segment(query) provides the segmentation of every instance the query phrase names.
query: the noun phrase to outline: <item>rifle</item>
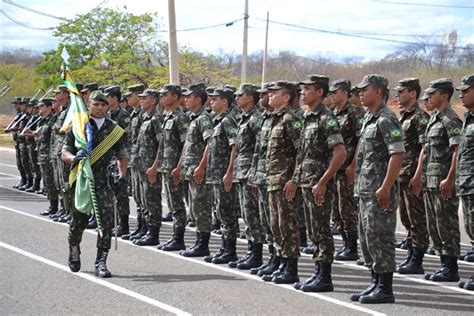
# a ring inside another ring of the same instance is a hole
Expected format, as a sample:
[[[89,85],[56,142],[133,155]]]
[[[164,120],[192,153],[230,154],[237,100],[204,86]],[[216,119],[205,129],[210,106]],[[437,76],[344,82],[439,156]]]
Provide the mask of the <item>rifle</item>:
[[[4,86],[0,91],[0,97],[3,97],[10,89],[11,91],[11,87],[7,86]]]
[[[42,90],[43,89],[39,88],[35,95],[31,98],[31,100],[35,100],[38,95]]]
[[[39,100],[43,99],[49,95],[52,91],[54,89],[51,88],[47,90],[47,91]]]
[[[11,127],[8,128],[7,132],[14,131],[14,132],[19,130],[21,128],[17,127],[19,123],[23,121],[27,116],[29,114],[25,113],[22,113],[18,120],[14,121]]]
[[[7,126],[4,130],[5,132],[9,132],[10,130],[10,129],[15,122],[21,117],[23,113],[18,113],[14,118]]]
[[[36,130],[37,124],[41,121],[42,117],[43,116],[39,116],[36,120],[29,122],[28,123],[19,135],[20,136],[27,136],[29,135],[25,135],[27,131],[32,130]]]

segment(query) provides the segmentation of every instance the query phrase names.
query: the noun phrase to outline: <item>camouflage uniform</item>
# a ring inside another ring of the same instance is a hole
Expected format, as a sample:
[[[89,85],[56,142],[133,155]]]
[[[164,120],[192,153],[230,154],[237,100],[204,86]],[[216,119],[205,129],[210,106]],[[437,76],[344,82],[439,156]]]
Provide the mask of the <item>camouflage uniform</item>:
[[[33,136],[25,136],[26,143],[30,168],[31,174],[34,179],[35,183],[39,190],[39,186],[41,179],[41,173],[40,168],[38,164],[38,156],[36,140]],[[35,114],[36,115],[32,115],[26,125],[32,124],[39,119],[39,115]]]
[[[324,204],[320,206],[316,205],[312,191],[313,186],[317,184],[320,179],[329,166],[331,158],[331,149],[338,144],[344,144],[340,131],[339,124],[334,114],[321,103],[312,111],[305,112],[303,123],[303,128],[297,155],[296,166],[293,176],[293,182],[301,188],[305,207],[306,226],[309,232],[309,236],[316,248],[313,258],[314,262],[328,263],[332,263],[334,250],[334,242],[330,227],[331,209],[334,197],[333,184],[331,179],[327,186],[327,191]]]
[[[429,234],[432,239],[434,250],[439,254],[451,257],[458,256],[460,252],[460,237],[458,213],[459,203],[459,199],[454,192],[452,197],[446,201],[442,199],[439,187],[441,181],[446,179],[450,168],[453,151],[453,146],[460,144],[460,135],[462,127],[462,122],[450,106],[445,109],[432,115],[427,127],[426,132],[425,158],[423,162],[426,173],[423,187],[425,188],[424,196],[424,200],[427,216],[427,221]]]
[[[179,107],[173,112],[169,112],[165,114],[163,126],[163,138],[160,153],[158,172],[162,174],[169,208],[173,215],[173,223],[174,227],[184,228],[186,225],[186,209],[184,203],[184,185],[182,181],[177,185],[174,184],[171,175],[172,170],[177,167],[186,137],[187,129],[189,122],[189,118]]]
[[[260,244],[265,241],[265,232],[261,224],[257,200],[252,193],[252,188],[249,182],[249,172],[251,167],[257,136],[261,125],[261,115],[258,111],[257,107],[253,106],[249,111],[241,114],[241,119],[239,123],[239,128],[236,148],[237,154],[235,165],[236,173],[235,171],[236,180],[238,180],[238,190],[241,212],[242,210],[242,217],[246,225],[246,234],[247,240]]]
[[[58,191],[54,183],[54,176],[52,167],[49,156],[50,150],[50,140],[53,126],[55,122],[56,117],[52,111],[48,116],[42,118],[38,131],[37,145],[38,153],[38,163],[41,169],[43,183],[46,189],[47,193],[48,200],[55,201],[56,208],[58,201]]]
[[[283,188],[287,181],[289,181],[293,175],[302,124],[295,114],[287,107],[277,112],[271,113],[271,128],[266,155],[266,181],[268,189],[268,193],[270,214],[270,226],[273,234],[274,244],[279,256],[285,258],[296,258],[300,256],[299,248],[300,242],[298,212],[296,204],[286,200]]]
[[[191,216],[195,219],[197,231],[207,233],[211,232],[212,208],[212,194],[211,187],[205,183],[197,184],[194,179],[193,175],[201,160],[208,140],[212,133],[212,122],[209,114],[203,107],[195,113],[190,113],[190,121],[183,151],[183,157],[182,170],[184,177],[188,182],[189,186],[188,195],[189,205]]]
[[[132,185],[132,194],[137,207],[137,213],[142,213],[142,207],[140,190],[140,186],[139,173],[137,167],[138,153],[139,149],[138,144],[138,137],[143,113],[140,107],[133,110],[130,116],[131,118],[129,133],[127,134],[128,138],[128,144],[130,161],[130,165]]]
[[[31,165],[29,159],[27,143],[26,137],[18,135],[19,148],[20,152],[20,157],[21,165],[29,182],[31,182],[33,177],[33,174],[31,169]],[[26,114],[19,124],[18,127],[21,129],[19,130],[21,134],[21,132],[27,124],[32,115]]]
[[[381,104],[374,114],[367,113],[362,127],[358,153],[354,193],[359,199],[359,230],[360,244],[364,258],[365,264],[378,274],[395,272],[395,242],[396,210],[398,206],[398,196],[399,192],[398,183],[393,184],[390,193],[389,211],[385,211],[380,209],[375,193],[380,188],[387,173],[388,164],[391,154],[405,153],[400,124],[395,115],[385,104]]]
[[[126,140],[124,135],[117,143],[92,165],[92,169],[94,177],[94,182],[98,211],[103,232],[102,236],[98,233],[97,244],[97,248],[101,248],[110,249],[111,243],[114,211],[113,200],[113,191],[109,183],[109,168],[107,168],[114,155],[118,159],[127,158]],[[72,220],[70,224],[68,241],[70,246],[76,246],[80,244],[83,232],[88,224],[89,215],[80,212],[72,207]],[[99,131],[93,119],[90,121],[93,131],[93,138],[92,143],[94,148],[100,144],[112,131],[115,127],[116,123],[106,118],[102,126]],[[62,150],[75,154],[77,151],[74,144],[75,140],[71,128],[66,135]]]

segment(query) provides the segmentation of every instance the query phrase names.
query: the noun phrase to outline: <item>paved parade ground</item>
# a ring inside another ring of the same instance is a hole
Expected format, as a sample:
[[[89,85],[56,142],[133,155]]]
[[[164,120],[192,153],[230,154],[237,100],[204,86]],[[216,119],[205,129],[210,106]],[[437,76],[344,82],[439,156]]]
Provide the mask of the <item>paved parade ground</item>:
[[[205,315],[364,315],[473,315],[474,305],[474,292],[458,288],[456,282],[444,283],[425,281],[421,275],[394,275],[395,304],[377,305],[366,305],[349,301],[349,295],[365,288],[369,281],[369,271],[351,262],[334,262],[333,269],[334,292],[320,294],[306,293],[294,290],[292,286],[267,283],[245,271],[205,262],[202,258],[185,258],[174,252],[162,252],[153,247],[138,247],[127,241],[118,240],[118,251],[112,250],[107,264],[114,277],[110,279],[99,279],[94,276],[94,263],[96,251],[96,231],[88,230],[84,233],[81,249],[82,270],[78,273],[71,273],[67,265],[68,249],[67,239],[68,229],[67,224],[56,223],[38,214],[49,206],[43,195],[21,192],[11,187],[19,181],[14,152],[0,148],[0,315],[69,315],[74,314],[89,315],[96,314],[105,315],[184,314]],[[299,262],[299,277],[303,280],[309,277],[315,268],[309,255],[303,255]],[[474,270],[474,263],[459,261],[459,276],[465,280]],[[424,266],[426,271],[438,269],[439,257],[426,255]],[[172,231],[172,223],[164,222],[160,234],[160,241],[164,242],[170,238]],[[217,251],[220,246],[220,236],[214,234],[211,238],[211,253]],[[187,247],[195,241],[195,234],[193,228],[188,228],[185,237]],[[462,226],[462,254],[467,250],[469,241]],[[245,253],[247,240],[238,240],[238,251],[240,255]],[[397,249],[397,262],[402,262],[407,251]],[[132,208],[132,229],[136,225],[134,204]],[[336,248],[341,244],[341,236],[335,236]],[[401,240],[403,230],[399,224],[397,237]],[[168,209],[165,205],[162,212],[167,213]]]

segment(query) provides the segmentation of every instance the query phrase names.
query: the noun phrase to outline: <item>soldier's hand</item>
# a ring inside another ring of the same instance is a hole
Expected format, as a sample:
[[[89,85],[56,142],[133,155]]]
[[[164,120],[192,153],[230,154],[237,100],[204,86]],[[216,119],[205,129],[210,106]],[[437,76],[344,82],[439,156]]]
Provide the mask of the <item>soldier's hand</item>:
[[[204,180],[205,168],[203,167],[197,167],[194,171],[193,176],[196,183],[200,185],[203,181]]]
[[[385,212],[390,212],[389,204],[390,200],[390,188],[388,189],[383,188],[385,187],[380,187],[375,193],[376,197],[378,201],[379,207]]]
[[[230,175],[226,173],[223,178],[223,180],[224,188],[225,192],[230,192],[232,188],[232,174],[230,174]]]
[[[157,173],[157,169],[152,167],[152,168],[147,169],[146,173],[148,178],[149,183],[151,184],[155,184],[156,180]]]
[[[422,178],[419,176],[414,176],[409,182],[409,189],[410,187],[415,196],[419,197],[421,193],[422,187]]]
[[[312,187],[312,191],[314,198],[315,203],[317,206],[321,206],[323,205],[325,201],[325,197],[327,190],[327,186],[318,182],[315,186]]]
[[[81,149],[76,154],[72,162],[71,167],[72,168],[73,168],[84,158],[88,155],[86,151]]]
[[[173,180],[174,185],[177,186],[180,182],[180,172],[179,168],[174,168],[176,169],[173,169],[171,173]]]
[[[345,172],[347,177],[347,183],[349,186],[353,185],[354,181],[355,173],[355,167],[351,165],[350,165],[346,168]]]
[[[452,180],[448,179],[445,179],[441,181],[440,184],[439,189],[440,187],[441,196],[445,201],[449,200],[452,196],[453,192],[453,188],[454,184]]]
[[[285,193],[285,197],[287,201],[292,201],[294,198],[296,194],[297,185],[291,180],[291,179],[287,181],[283,189],[283,190]]]

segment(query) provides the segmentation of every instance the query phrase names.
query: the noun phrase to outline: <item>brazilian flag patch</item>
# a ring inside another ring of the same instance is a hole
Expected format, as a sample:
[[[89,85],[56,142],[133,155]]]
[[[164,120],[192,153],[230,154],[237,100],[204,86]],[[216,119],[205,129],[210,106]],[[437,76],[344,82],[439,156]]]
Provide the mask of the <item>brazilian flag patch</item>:
[[[401,137],[402,133],[400,129],[391,129],[390,132],[390,136],[393,137]]]
[[[335,119],[328,119],[326,123],[327,127],[331,128],[339,126],[338,125],[338,121]]]
[[[229,135],[232,136],[236,136],[238,131],[238,129],[236,128],[231,128],[229,131]]]
[[[365,118],[361,117],[357,119],[357,123],[360,125],[362,125],[364,121],[364,119]]]
[[[419,121],[420,125],[427,125],[429,121],[428,119],[424,118],[423,118]]]
[[[456,128],[451,129],[451,134],[454,135],[459,135],[461,133],[461,129],[456,127]]]
[[[292,127],[295,129],[301,129],[302,127],[302,123],[299,121],[295,121],[294,123],[293,121]]]
[[[206,129],[210,129],[210,123],[206,120],[207,121],[203,121],[202,125],[203,129],[208,130]]]

